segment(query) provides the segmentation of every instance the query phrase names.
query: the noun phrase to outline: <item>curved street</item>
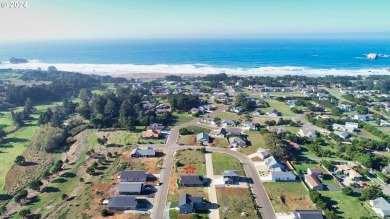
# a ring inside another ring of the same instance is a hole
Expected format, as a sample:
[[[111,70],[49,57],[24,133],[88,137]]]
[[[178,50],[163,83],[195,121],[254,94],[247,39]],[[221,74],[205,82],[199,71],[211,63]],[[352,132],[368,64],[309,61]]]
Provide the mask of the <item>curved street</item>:
[[[158,145],[152,146],[158,148],[165,148],[165,154],[159,180],[163,184],[159,187],[155,197],[154,206],[151,215],[151,219],[161,219],[165,213],[166,203],[169,190],[169,180],[171,173],[175,153],[177,150],[202,148],[202,146],[179,146],[177,143],[180,128],[197,125],[201,118],[197,118],[186,123],[180,125],[171,130],[170,134],[165,145]],[[206,147],[208,152],[214,152],[225,153],[236,157],[242,162],[245,173],[248,178],[252,179],[250,186],[255,197],[256,203],[263,218],[270,219],[275,219],[276,217],[262,183],[256,169],[251,160],[245,155],[239,152],[223,148]],[[227,109],[230,106],[223,106],[208,115],[212,116]]]

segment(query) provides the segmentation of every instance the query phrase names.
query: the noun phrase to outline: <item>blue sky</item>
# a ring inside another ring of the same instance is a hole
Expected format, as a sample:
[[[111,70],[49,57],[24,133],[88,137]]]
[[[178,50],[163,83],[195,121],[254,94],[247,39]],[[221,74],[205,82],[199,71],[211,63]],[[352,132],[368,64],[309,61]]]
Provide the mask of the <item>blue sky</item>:
[[[28,9],[10,9],[0,8],[0,18],[2,22],[0,40],[39,39],[69,39],[92,38],[252,38],[272,36],[288,37],[293,36],[337,36],[390,37],[390,0],[265,0],[226,0],[222,1],[214,0],[118,0],[114,1],[100,0],[26,0],[28,4]]]

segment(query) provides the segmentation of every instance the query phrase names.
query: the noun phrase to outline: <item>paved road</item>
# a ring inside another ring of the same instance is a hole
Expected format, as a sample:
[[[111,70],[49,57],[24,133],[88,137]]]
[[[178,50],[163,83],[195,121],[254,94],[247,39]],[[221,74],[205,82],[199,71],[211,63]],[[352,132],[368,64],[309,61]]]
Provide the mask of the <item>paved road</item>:
[[[211,153],[207,153],[205,154],[206,168],[207,178],[211,179],[210,180],[210,184],[208,188],[209,201],[216,204],[218,203],[217,198],[215,185],[213,169],[212,158]],[[211,211],[209,215],[210,219],[218,219],[220,218],[219,213],[219,209],[217,208],[215,209],[211,209]]]

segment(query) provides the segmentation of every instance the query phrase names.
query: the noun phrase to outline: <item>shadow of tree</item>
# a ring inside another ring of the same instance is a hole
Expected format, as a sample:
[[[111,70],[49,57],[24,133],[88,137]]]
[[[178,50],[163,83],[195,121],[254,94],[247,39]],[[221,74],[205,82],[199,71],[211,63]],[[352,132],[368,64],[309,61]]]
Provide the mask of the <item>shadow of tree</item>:
[[[68,181],[69,180],[67,180],[63,178],[58,178],[54,180],[53,179],[52,183],[64,183]]]
[[[51,193],[57,192],[61,191],[57,188],[49,186],[45,187],[42,191],[42,193]]]
[[[76,177],[76,174],[70,172],[66,172],[62,174],[61,177],[69,178],[73,178]]]

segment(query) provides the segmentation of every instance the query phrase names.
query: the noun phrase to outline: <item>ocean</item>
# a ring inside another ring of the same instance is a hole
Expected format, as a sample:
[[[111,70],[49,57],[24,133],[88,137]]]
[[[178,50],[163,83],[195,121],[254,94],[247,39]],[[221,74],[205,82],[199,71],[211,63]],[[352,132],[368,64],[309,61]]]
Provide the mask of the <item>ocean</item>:
[[[261,75],[278,75],[282,74],[321,75],[333,74],[337,75],[370,74],[390,74],[390,40],[378,39],[372,40],[352,39],[259,39],[255,40],[247,39],[239,40],[86,40],[62,41],[5,43],[0,42],[0,68],[34,69],[39,67],[44,68],[53,65],[62,70],[101,74],[155,73],[189,74],[194,73],[200,74],[205,73],[248,74]],[[31,60],[26,64],[11,65],[7,62],[11,56]],[[368,60],[365,55],[369,53],[375,53],[380,54],[377,60]]]

